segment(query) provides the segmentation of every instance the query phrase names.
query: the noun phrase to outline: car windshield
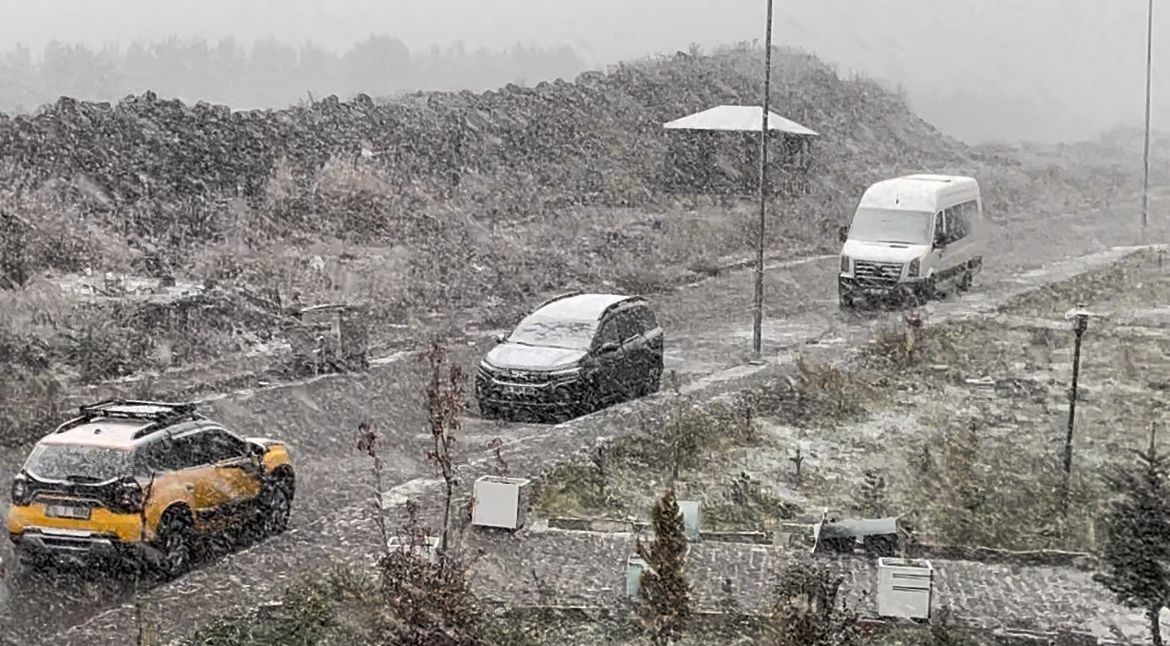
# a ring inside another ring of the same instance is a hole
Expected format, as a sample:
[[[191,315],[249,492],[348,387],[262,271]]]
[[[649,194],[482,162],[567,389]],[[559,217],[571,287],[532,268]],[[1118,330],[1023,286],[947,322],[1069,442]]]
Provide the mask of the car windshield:
[[[550,347],[574,350],[588,350],[592,342],[597,326],[597,320],[578,320],[554,318],[534,314],[524,319],[510,335],[507,341],[518,344],[541,347]]]
[[[861,207],[856,211],[849,233],[849,239],[868,242],[914,244],[927,244],[931,241],[933,226],[933,213],[904,210],[871,208]]]
[[[25,470],[32,476],[40,479],[57,480],[68,480],[84,482],[103,482],[125,476],[130,473],[130,454],[128,450],[94,446],[78,445],[41,444],[34,448],[25,465]]]

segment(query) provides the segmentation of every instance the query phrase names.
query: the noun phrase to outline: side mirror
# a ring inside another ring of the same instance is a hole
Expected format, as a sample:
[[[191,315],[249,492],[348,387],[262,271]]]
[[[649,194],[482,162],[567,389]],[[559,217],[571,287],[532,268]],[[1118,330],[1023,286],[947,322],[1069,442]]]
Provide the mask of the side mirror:
[[[257,458],[261,458],[267,453],[267,449],[263,446],[255,443],[250,443],[250,452],[252,456]]]
[[[934,237],[933,244],[934,249],[940,249],[945,247],[947,243],[947,238],[944,232],[937,232]]]
[[[838,234],[839,242],[844,243],[847,241],[848,237],[849,228],[846,224],[838,227]]]
[[[506,340],[506,336],[499,334],[493,336],[493,340],[496,345],[503,344]]]

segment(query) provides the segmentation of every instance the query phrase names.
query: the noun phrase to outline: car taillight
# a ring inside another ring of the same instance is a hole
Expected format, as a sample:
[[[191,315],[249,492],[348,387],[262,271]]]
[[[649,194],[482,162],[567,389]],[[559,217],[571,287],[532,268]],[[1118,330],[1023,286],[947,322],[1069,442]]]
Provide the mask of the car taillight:
[[[118,511],[133,512],[141,511],[143,507],[144,493],[142,488],[137,481],[130,480],[122,482],[116,494],[116,504],[115,506]]]
[[[13,505],[26,505],[29,501],[29,489],[27,480],[22,474],[18,474],[13,481],[11,491],[11,499]]]
[[[907,277],[918,277],[920,270],[920,259],[916,258],[909,263]]]

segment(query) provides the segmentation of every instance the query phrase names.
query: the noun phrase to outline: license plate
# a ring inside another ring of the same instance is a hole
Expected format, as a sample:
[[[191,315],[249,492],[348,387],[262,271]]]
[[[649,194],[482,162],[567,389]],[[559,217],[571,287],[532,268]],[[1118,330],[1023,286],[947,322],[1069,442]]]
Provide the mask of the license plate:
[[[91,517],[91,510],[86,507],[80,507],[61,505],[46,505],[46,516],[53,517],[86,520]]]

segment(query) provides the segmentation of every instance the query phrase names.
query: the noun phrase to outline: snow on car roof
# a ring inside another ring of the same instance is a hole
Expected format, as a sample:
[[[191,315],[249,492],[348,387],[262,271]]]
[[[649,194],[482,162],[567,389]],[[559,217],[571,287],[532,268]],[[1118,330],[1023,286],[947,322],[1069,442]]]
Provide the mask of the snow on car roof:
[[[51,434],[40,441],[44,444],[84,445],[114,448],[130,448],[135,442],[134,433],[153,423],[149,420],[132,420],[113,418],[106,418],[87,422],[61,432]]]
[[[545,305],[537,310],[540,315],[556,318],[574,320],[594,320],[599,319],[606,309],[612,305],[635,297],[627,295],[605,294],[579,294],[559,299]]]

